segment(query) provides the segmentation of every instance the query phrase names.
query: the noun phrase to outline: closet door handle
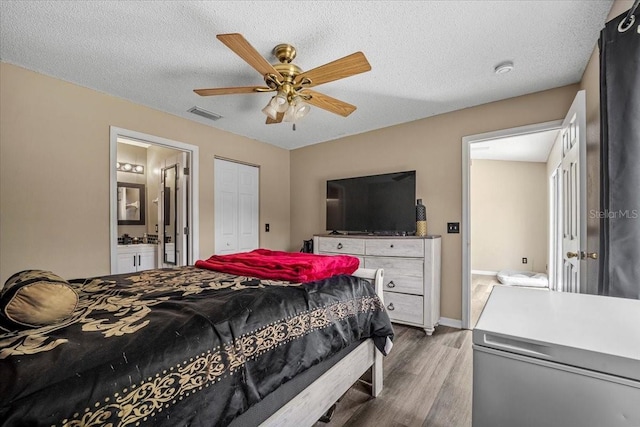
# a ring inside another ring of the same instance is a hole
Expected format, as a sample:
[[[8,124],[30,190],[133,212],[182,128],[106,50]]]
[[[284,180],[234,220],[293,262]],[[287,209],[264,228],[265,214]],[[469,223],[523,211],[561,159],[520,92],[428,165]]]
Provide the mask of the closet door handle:
[[[394,282],[392,281],[391,281],[386,285],[390,288],[394,288],[396,286]]]
[[[342,249],[343,247],[342,243],[338,243],[337,248],[338,249]]]
[[[395,310],[395,308],[393,304],[394,303],[390,303],[387,307],[388,310],[391,311]]]

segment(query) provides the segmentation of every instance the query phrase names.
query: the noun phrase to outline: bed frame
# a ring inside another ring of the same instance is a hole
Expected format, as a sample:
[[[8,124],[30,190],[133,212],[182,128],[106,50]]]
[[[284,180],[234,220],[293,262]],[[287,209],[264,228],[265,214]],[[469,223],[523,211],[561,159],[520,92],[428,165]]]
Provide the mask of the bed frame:
[[[377,398],[383,387],[383,356],[375,347],[372,339],[367,339],[331,368],[266,420],[261,426],[280,426],[284,425],[311,426],[318,421],[343,394],[365,373],[371,368],[371,395]],[[366,269],[360,268],[352,275],[372,281],[379,299],[383,299],[383,269]]]

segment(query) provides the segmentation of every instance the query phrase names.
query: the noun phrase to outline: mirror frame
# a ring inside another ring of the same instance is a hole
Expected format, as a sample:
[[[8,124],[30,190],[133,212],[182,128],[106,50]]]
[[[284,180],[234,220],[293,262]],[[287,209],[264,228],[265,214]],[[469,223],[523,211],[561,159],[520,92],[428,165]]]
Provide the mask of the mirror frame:
[[[177,265],[177,253],[176,249],[178,228],[177,230],[177,197],[178,175],[178,164],[173,165],[162,169],[163,201],[163,208],[164,212],[163,225],[163,263],[169,265]],[[173,239],[171,243],[173,244],[173,261],[169,261],[167,255],[167,240],[166,227],[173,228]],[[174,175],[172,185],[167,185],[168,178],[167,176],[167,172],[173,170]],[[174,224],[171,224],[170,217],[173,212]],[[171,202],[172,198],[174,202],[172,207]],[[174,193],[167,193],[172,191]]]
[[[140,220],[122,220],[118,219],[118,225],[146,225],[146,199],[145,184],[141,184],[122,182],[117,182],[117,188],[134,188],[139,190],[140,199],[139,200],[139,204]]]

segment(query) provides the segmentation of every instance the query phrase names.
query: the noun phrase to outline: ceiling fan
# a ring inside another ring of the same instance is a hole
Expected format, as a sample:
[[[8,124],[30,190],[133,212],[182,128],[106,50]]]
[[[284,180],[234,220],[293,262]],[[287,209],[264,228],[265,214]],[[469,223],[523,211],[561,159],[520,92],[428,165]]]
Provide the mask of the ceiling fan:
[[[315,68],[306,72],[292,62],[296,55],[296,49],[288,44],[279,44],[273,50],[273,54],[280,62],[272,65],[239,33],[217,35],[218,39],[243,59],[263,76],[266,86],[256,86],[198,89],[193,90],[199,95],[205,96],[270,92],[277,92],[262,111],[267,115],[266,124],[293,122],[305,116],[309,111],[311,105],[345,117],[357,110],[355,106],[315,91],[309,88],[372,70],[363,52],[357,52]]]

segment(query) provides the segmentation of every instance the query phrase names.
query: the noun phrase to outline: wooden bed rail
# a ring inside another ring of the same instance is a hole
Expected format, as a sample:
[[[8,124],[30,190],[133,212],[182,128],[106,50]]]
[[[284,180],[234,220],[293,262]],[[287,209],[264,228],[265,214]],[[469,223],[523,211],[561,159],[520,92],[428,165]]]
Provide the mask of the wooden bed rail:
[[[310,385],[264,422],[260,426],[311,426],[371,367],[371,395],[376,398],[383,389],[383,355],[376,349],[372,339],[367,339]],[[383,269],[369,269],[361,268],[352,274],[355,276],[372,281],[376,292],[381,299],[383,298]]]

